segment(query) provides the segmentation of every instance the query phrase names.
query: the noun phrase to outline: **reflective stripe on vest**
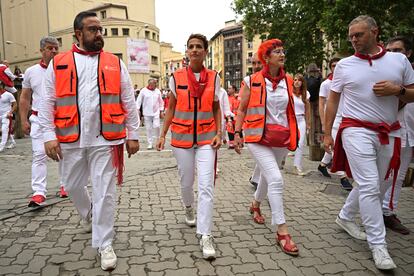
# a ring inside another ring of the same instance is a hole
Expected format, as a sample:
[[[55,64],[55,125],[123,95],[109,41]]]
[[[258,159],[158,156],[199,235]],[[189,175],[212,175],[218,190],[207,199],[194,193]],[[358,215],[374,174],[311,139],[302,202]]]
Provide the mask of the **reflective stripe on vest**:
[[[56,83],[55,82],[56,97],[55,122],[57,138],[61,143],[71,143],[77,141],[80,135],[80,116],[77,103],[78,83],[77,72],[73,51],[69,51],[55,56],[53,61]],[[120,81],[121,75],[120,62],[117,56],[102,51],[98,58],[98,65],[97,72],[99,88],[101,119],[101,134],[107,140],[118,140],[126,137],[125,122],[125,113],[122,107],[120,98],[121,88]]]
[[[261,139],[263,134],[266,121],[266,84],[261,72],[257,72],[250,77],[250,97],[243,125],[243,129],[245,136],[245,141],[252,143],[259,142]],[[298,144],[299,134],[294,110],[293,95],[293,80],[290,76],[286,76],[285,81],[286,81],[288,93],[287,118],[290,131],[290,141],[288,149],[292,151],[296,149]]]
[[[175,82],[176,98],[177,102],[171,127],[172,140],[171,141],[172,146],[183,148],[190,148],[194,145],[203,145],[210,144],[216,133],[216,126],[213,111],[213,106],[215,91],[215,85],[217,74],[215,71],[207,70],[208,78],[207,84],[201,98],[195,98],[191,97],[188,87],[187,72],[185,68],[177,71],[173,74]]]

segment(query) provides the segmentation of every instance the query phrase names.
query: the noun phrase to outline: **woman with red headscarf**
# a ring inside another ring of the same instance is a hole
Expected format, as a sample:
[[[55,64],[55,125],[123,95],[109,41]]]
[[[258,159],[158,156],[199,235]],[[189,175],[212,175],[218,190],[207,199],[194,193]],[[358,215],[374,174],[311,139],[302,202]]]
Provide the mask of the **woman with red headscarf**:
[[[243,127],[246,142],[249,150],[260,169],[261,176],[250,210],[256,223],[263,224],[264,218],[261,213],[260,204],[267,193],[272,213],[272,224],[277,226],[276,240],[282,251],[290,255],[298,255],[299,251],[289,235],[288,228],[285,220],[282,195],[283,191],[283,180],[279,168],[288,150],[295,151],[298,141],[298,135],[296,119],[294,110],[293,89],[293,79],[286,75],[284,70],[285,54],[282,41],[275,39],[263,41],[258,50],[258,56],[264,66],[262,70],[250,76],[250,79],[243,88],[241,101],[236,119],[235,134],[235,149],[237,153],[241,153],[240,149],[243,145],[240,136]]]

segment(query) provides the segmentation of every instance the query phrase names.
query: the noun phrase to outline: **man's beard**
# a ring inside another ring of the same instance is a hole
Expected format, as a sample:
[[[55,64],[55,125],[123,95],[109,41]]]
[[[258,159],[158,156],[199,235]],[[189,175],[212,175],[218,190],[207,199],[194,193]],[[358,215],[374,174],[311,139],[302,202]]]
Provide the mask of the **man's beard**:
[[[104,47],[104,40],[101,38],[96,38],[95,40],[91,41],[83,41],[83,45],[85,49],[85,50],[90,51],[94,51],[92,52],[99,51]]]

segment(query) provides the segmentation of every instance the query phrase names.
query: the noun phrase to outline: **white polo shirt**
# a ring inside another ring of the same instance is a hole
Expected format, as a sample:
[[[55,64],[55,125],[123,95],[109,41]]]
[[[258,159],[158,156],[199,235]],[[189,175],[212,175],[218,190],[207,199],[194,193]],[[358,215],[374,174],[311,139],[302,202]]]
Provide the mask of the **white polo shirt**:
[[[0,117],[11,111],[11,107],[13,102],[17,102],[16,101],[13,95],[9,92],[5,91],[4,93],[0,95]]]
[[[367,60],[361,59],[355,56],[350,56],[339,61],[336,66],[331,87],[332,91],[343,94],[343,107],[342,116],[375,123],[385,122],[391,124],[398,120],[397,116],[398,112],[398,97],[394,96],[377,97],[372,90],[374,84],[380,81],[387,80],[399,85],[407,85],[414,84],[414,72],[407,58],[403,54],[387,52],[384,56],[378,59],[372,60],[372,66],[370,66]]]
[[[153,92],[146,87],[145,87],[141,89],[136,102],[137,108],[139,110],[142,103],[143,115],[144,116],[159,116],[160,111],[164,110],[164,102],[162,98],[160,90],[156,88]]]
[[[23,88],[30,89],[32,90],[32,110],[37,111],[39,111],[39,106],[42,96],[42,83],[46,72],[46,68],[41,67],[40,64],[36,64],[26,69],[22,85]]]

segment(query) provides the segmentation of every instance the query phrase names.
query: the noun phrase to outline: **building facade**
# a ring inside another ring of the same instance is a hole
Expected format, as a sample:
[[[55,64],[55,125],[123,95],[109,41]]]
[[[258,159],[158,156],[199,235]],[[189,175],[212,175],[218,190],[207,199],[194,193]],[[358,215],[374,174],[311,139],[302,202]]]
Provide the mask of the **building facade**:
[[[185,54],[181,53],[182,52],[173,51],[173,47],[171,43],[161,42],[160,46],[161,50],[161,58],[162,62],[161,69],[161,76],[159,84],[159,87],[163,89],[167,89],[168,85],[169,79],[174,72],[178,69],[182,68],[188,64]]]
[[[209,41],[209,53],[207,57],[207,64],[208,68],[218,71],[223,82],[222,86],[227,89],[231,84],[235,85],[239,90],[242,79],[248,74],[251,74],[252,70],[251,59],[258,48],[261,42],[259,35],[250,40],[246,37],[242,23],[238,23],[234,20],[225,22],[225,27],[217,32]]]
[[[77,13],[86,10],[96,12],[101,21],[104,30],[105,50],[119,56],[128,67],[127,46],[127,38],[146,39],[148,46],[149,73],[131,73],[132,83],[141,87],[145,85],[149,78],[161,78],[161,67],[159,31],[155,24],[155,0],[116,0],[109,3],[93,0],[67,0],[63,1],[53,0],[0,0],[0,27],[1,54],[0,59],[8,59],[12,72],[17,65],[23,71],[28,67],[38,62],[41,58],[39,42],[42,37],[49,35],[57,37],[62,51],[69,50],[76,41],[73,30],[73,20]]]

